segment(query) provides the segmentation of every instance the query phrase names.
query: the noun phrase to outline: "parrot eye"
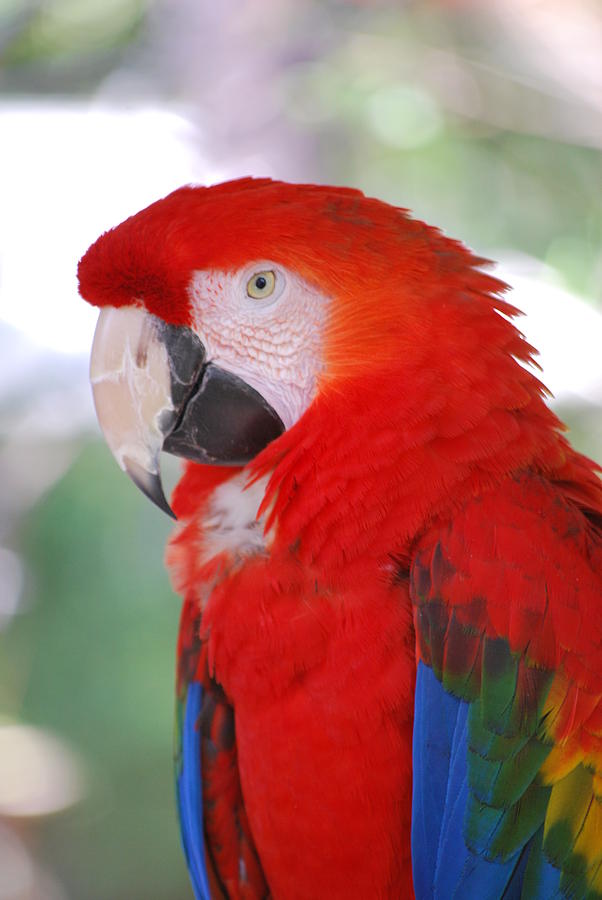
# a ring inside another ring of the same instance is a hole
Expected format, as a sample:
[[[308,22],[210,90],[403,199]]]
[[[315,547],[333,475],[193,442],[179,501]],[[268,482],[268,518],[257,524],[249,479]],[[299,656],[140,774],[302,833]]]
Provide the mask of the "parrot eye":
[[[247,283],[246,288],[248,296],[254,299],[264,299],[272,295],[274,291],[276,283],[275,271],[269,270],[254,273]]]

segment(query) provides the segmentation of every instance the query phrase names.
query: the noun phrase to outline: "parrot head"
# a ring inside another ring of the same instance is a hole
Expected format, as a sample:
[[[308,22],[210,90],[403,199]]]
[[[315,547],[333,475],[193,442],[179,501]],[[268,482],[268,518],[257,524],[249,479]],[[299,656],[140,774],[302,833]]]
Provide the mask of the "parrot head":
[[[161,486],[159,457],[162,450],[194,461],[216,465],[245,465],[281,436],[295,428],[321,396],[362,396],[365,403],[378,402],[374,392],[378,377],[394,385],[393,394],[416,389],[416,372],[441,378],[452,347],[459,364],[444,376],[449,384],[462,381],[463,372],[486,342],[493,360],[496,348],[507,358],[529,359],[530,350],[511,323],[496,312],[515,313],[498,295],[506,286],[478,268],[484,263],[459,244],[400,210],[352,189],[293,184],[249,178],[210,187],[183,187],[100,236],[78,263],[79,288],[84,299],[101,308],[92,351],[91,377],[97,414],[108,445],[121,467],[156,504],[171,514]]]

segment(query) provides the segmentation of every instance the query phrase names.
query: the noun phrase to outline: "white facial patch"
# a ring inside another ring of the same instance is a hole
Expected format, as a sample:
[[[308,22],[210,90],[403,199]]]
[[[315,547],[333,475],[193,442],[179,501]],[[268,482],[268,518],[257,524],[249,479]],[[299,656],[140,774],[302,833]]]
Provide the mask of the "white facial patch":
[[[193,327],[205,346],[208,360],[241,378],[261,394],[279,415],[286,428],[291,427],[303,414],[315,396],[318,377],[322,369],[322,335],[329,299],[298,276],[273,262],[259,260],[234,273],[212,270],[202,270],[194,274],[189,287],[193,313]],[[247,286],[255,273],[274,272],[275,288],[270,296],[258,300],[248,295]]]
[[[266,548],[264,532],[264,517],[257,518],[258,509],[263,499],[268,480],[268,475],[247,487],[248,474],[241,473],[221,484],[213,491],[202,523],[203,533],[203,553],[207,560],[224,552],[238,558],[264,552]]]

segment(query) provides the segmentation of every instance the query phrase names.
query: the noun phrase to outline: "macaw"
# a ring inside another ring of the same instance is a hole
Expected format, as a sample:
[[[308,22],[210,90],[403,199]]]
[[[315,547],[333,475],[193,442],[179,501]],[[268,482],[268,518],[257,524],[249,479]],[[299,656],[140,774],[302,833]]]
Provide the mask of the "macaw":
[[[571,447],[532,370],[534,351],[511,321],[518,311],[501,297],[507,286],[485,271],[487,261],[401,210],[350,189],[246,178],[210,187],[182,187],[99,237],[79,263],[81,296],[101,309],[93,345],[91,377],[97,414],[108,445],[120,465],[148,497],[178,520],[167,552],[173,583],[184,599],[178,650],[176,786],[183,843],[196,898],[593,898],[602,897],[602,488],[598,466]],[[184,457],[184,472],[169,505],[160,483],[160,451]]]

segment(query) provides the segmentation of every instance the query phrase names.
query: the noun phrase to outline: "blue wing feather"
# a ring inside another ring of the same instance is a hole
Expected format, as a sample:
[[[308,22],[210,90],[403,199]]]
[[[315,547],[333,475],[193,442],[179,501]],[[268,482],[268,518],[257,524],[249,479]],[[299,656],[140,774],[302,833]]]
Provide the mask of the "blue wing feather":
[[[199,682],[190,682],[187,687],[186,701],[184,706],[181,739],[181,764],[177,777],[177,793],[182,841],[196,900],[211,900],[205,857],[205,844],[203,826],[203,809],[201,759],[201,737],[199,722],[203,699],[203,688]]]
[[[414,884],[417,900],[445,900],[457,897],[484,900],[510,900],[529,897],[540,900],[559,896],[559,873],[541,857],[539,832],[518,852],[503,862],[490,859],[468,847],[465,828],[470,792],[468,773],[468,721],[470,704],[454,697],[446,691],[431,669],[420,661],[417,673],[413,746],[413,791],[412,852]],[[482,806],[482,822],[485,829],[496,829],[495,815],[489,822],[488,807]],[[532,877],[525,877],[528,868]]]

